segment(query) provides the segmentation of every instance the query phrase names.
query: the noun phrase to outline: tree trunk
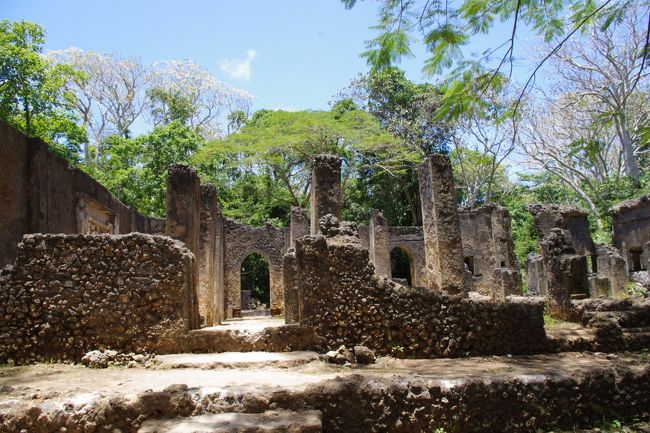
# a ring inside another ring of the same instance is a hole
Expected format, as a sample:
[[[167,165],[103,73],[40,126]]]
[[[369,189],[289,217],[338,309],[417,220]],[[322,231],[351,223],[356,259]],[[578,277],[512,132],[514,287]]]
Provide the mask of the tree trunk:
[[[640,184],[640,175],[638,165],[634,151],[632,140],[624,118],[620,118],[623,116],[616,116],[615,121],[616,127],[623,150],[625,171],[628,176],[632,179],[637,186]]]

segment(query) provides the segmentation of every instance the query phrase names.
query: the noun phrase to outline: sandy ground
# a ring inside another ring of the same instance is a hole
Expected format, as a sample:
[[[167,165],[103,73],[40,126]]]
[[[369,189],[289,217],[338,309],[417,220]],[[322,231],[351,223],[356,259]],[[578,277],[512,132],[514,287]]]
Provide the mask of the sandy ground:
[[[173,384],[185,384],[191,388],[200,388],[210,392],[242,392],[279,389],[300,390],[311,384],[341,376],[356,374],[386,376],[418,376],[446,387],[471,378],[495,379],[505,377],[518,377],[522,380],[539,380],[540,376],[571,375],[594,368],[622,364],[633,367],[644,368],[650,363],[650,358],[642,353],[629,355],[568,353],[522,357],[480,357],[463,359],[403,360],[381,357],[376,364],[369,366],[335,366],[315,359],[317,355],[311,352],[299,352],[286,354],[251,352],[243,353],[169,355],[161,358],[163,362],[155,368],[132,368],[112,367],[105,369],[91,369],[79,365],[57,364],[41,364],[18,367],[7,367],[0,369],[0,411],[28,400],[44,400],[79,403],[87,399],[110,395],[133,396],[147,390],[161,390]],[[220,360],[213,369],[197,368],[170,368],[174,362],[207,366],[216,359]],[[289,362],[291,366],[263,365],[267,362]],[[246,368],[240,368],[246,362],[253,362]]]

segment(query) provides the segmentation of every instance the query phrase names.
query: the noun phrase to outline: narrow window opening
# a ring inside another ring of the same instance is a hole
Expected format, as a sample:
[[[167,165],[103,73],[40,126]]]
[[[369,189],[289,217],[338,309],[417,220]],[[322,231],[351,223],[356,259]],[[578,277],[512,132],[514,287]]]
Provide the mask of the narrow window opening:
[[[639,248],[632,248],[634,249],[630,249],[631,267],[630,271],[631,270],[632,272],[641,271],[642,269],[642,264],[641,260],[642,250]]]
[[[390,254],[391,268],[391,277],[395,279],[402,279],[406,280],[409,286],[412,285],[411,265],[411,261],[407,253],[400,247],[396,247],[391,250]]]

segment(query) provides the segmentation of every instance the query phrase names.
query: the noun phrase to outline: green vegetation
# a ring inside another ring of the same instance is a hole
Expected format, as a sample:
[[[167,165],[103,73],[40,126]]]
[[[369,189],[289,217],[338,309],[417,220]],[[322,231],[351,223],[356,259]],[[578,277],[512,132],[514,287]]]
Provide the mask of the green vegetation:
[[[343,158],[343,219],[366,223],[371,208],[380,209],[391,225],[421,225],[417,164],[432,153],[448,153],[453,165],[459,205],[474,207],[495,201],[510,210],[516,255],[522,268],[528,254],[537,250],[537,235],[527,206],[532,203],[574,204],[589,210],[594,240],[608,243],[612,224],[607,210],[616,202],[650,193],[650,100],[645,32],[641,32],[650,8],[646,3],[614,1],[600,4],[591,1],[511,2],[464,1],[443,10],[438,2],[400,2],[386,0],[380,12],[379,35],[365,54],[372,71],[354,79],[334,97],[330,110],[293,112],[266,110],[250,113],[250,94],[221,83],[207,70],[189,61],[168,61],[145,66],[136,59],[72,49],[42,54],[46,34],[38,24],[0,21],[0,118],[28,135],[45,140],[53,150],[98,179],[120,200],[151,216],[164,216],[167,166],[175,162],[196,164],[203,181],[215,183],[223,213],[246,224],[286,226],[291,205],[307,207],[310,189],[310,161],[317,153],[335,153]],[[486,33],[499,20],[519,20],[546,39],[535,47],[544,55],[556,81],[538,93],[525,91],[500,72],[511,60],[512,46],[497,67],[489,69],[491,53],[481,58],[463,58],[459,49],[472,37]],[[450,71],[450,75],[435,83],[413,83],[395,65],[401,56],[410,54],[409,41],[420,30],[430,51],[425,68],[427,72]],[[148,122],[148,132],[135,137],[131,130],[135,121]],[[569,24],[561,21],[570,9]],[[356,1],[344,0],[350,8]]]
[[[241,267],[241,290],[251,290],[251,296],[263,304],[270,305],[270,291],[269,268],[267,260],[260,253],[252,253],[243,260]]]
[[[565,328],[569,327],[570,328],[576,325],[571,322],[567,322],[553,317],[545,313],[544,316],[544,327],[547,329],[554,329]]]

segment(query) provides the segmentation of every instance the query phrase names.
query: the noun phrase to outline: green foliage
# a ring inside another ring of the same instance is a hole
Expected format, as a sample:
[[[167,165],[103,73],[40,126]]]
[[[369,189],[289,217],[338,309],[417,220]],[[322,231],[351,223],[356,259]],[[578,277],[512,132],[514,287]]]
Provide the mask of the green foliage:
[[[411,56],[410,42],[418,37],[427,48],[428,56],[424,62],[423,72],[434,75],[449,71],[447,91],[444,96],[439,116],[456,117],[476,103],[472,96],[478,86],[480,93],[501,87],[502,67],[513,62],[515,39],[520,28],[529,27],[547,42],[558,41],[590,26],[599,25],[601,32],[621,20],[633,2],[622,0],[600,3],[590,0],[511,1],[468,0],[452,3],[440,0],[426,1],[411,1],[383,0],[378,15],[378,24],[372,27],[379,35],[367,42],[367,50],[361,54],[367,61],[372,73],[394,66],[403,56]],[[499,22],[510,22],[512,36],[508,39],[495,42],[494,46],[477,56],[468,58],[463,55],[462,48],[472,40],[488,33]],[[341,0],[347,8],[352,8],[357,2],[353,0]],[[495,56],[497,60],[491,69],[484,70],[483,66],[490,63]]]
[[[270,297],[269,268],[268,263],[264,257],[258,253],[252,253],[243,260],[241,267],[241,290],[251,290],[251,296],[264,304],[270,305]]]
[[[392,136],[384,131],[378,121],[370,114],[357,108],[351,100],[341,100],[329,111],[310,111],[294,112],[263,110],[256,112],[237,133],[210,143],[192,159],[198,165],[205,179],[219,185],[225,214],[254,224],[262,224],[266,219],[276,224],[284,224],[291,206],[307,206],[310,182],[311,160],[315,154],[328,153],[340,155],[345,161],[343,169],[344,195],[351,193],[360,197],[361,193],[355,189],[358,173],[365,170],[367,177],[386,172],[403,173],[405,163],[418,160],[418,153],[404,146]],[[366,219],[368,207],[351,211],[356,219]]]
[[[189,121],[196,113],[196,108],[188,96],[177,90],[166,89],[162,87],[152,87],[147,90],[146,93],[151,105],[151,114],[156,125],[167,124],[176,121],[184,125],[188,125]]]
[[[176,120],[154,128],[151,133],[131,139],[115,136],[107,137],[105,145],[107,150],[95,169],[86,168],[121,201],[136,208],[145,215],[164,217],[165,207],[167,168],[170,164],[188,162],[191,155],[202,146],[202,138],[193,130]]]
[[[38,137],[49,143],[53,151],[74,163],[78,162],[79,145],[87,141],[84,129],[78,125],[72,111],[73,96],[63,90],[63,84],[77,73],[69,67],[59,65],[53,66],[41,56],[45,37],[43,29],[38,25],[25,21],[13,22],[3,19],[0,23],[0,118],[9,124],[31,137]]]

